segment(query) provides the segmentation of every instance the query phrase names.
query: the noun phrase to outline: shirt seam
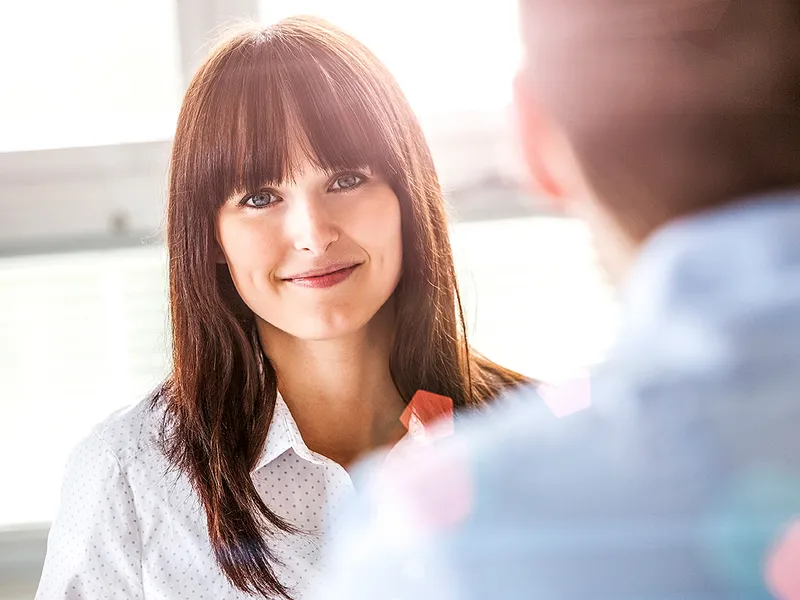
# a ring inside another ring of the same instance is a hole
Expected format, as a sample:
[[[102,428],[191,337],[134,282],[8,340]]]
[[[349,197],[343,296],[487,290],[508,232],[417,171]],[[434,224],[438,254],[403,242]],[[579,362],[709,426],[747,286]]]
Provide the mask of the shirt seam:
[[[130,491],[137,522],[136,528],[139,548],[139,572],[138,576],[140,592],[140,597],[144,600],[145,596],[143,578],[143,564],[144,552],[141,531],[141,518],[137,505],[136,496],[133,491],[133,488],[126,472],[123,468],[120,459],[107,442],[99,433],[95,432],[93,435],[99,440],[113,458],[125,483]]]

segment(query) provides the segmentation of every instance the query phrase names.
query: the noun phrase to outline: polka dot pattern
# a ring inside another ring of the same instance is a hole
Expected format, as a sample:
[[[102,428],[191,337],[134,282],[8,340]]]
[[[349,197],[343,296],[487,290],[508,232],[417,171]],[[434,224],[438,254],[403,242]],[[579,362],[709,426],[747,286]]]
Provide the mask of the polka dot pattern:
[[[67,465],[59,511],[52,525],[44,568],[36,599],[170,599],[219,600],[252,598],[232,586],[216,564],[208,536],[204,511],[187,478],[169,466],[157,440],[163,411],[150,409],[148,400],[112,415],[72,452]],[[281,581],[292,589],[295,598],[302,598],[318,575],[327,534],[338,507],[355,493],[349,475],[340,465],[307,449],[284,401],[279,397],[261,460],[252,474],[254,485],[269,508],[302,530],[299,535],[281,534],[270,539],[271,546],[282,564],[275,568]]]

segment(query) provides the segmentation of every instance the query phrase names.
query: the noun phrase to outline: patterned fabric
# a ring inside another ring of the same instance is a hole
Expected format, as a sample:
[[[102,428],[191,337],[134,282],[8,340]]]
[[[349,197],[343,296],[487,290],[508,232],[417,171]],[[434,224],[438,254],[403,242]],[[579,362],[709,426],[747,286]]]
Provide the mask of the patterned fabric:
[[[187,478],[170,468],[157,440],[164,409],[150,410],[150,399],[113,415],[80,444],[70,457],[63,486],[61,505],[49,536],[46,560],[36,599],[167,599],[218,600],[251,598],[230,585],[215,562],[208,537],[205,514]],[[251,475],[262,498],[273,511],[304,531],[301,535],[280,534],[271,542],[283,566],[277,570],[278,577],[300,598],[318,572],[323,533],[341,502],[355,492],[349,475],[340,465],[308,449],[285,402],[279,395],[262,457]]]

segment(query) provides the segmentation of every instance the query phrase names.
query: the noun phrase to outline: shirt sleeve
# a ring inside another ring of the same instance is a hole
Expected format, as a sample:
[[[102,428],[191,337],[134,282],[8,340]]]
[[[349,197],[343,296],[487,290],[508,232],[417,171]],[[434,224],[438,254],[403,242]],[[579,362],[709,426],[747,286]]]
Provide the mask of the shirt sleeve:
[[[127,478],[115,456],[101,438],[94,434],[80,444],[71,454],[67,464],[59,510],[49,533],[46,558],[35,600],[143,599],[141,576],[141,546],[140,531],[133,494]]]

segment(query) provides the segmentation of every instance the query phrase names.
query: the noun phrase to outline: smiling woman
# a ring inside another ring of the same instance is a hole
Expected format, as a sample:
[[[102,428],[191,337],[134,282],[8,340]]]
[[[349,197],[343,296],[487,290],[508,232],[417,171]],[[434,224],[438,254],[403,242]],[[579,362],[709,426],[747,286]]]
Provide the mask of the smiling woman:
[[[68,466],[60,511],[53,525],[40,590],[40,598],[132,597],[177,598],[300,597],[313,581],[336,503],[355,492],[347,468],[366,452],[398,442],[407,433],[400,418],[416,391],[423,390],[450,398],[456,411],[483,406],[508,388],[529,380],[474,353],[467,342],[442,196],[431,156],[416,118],[389,72],[362,44],[325,22],[295,17],[267,28],[247,28],[226,38],[211,52],[190,83],[180,114],[172,152],[168,216],[173,372],[148,400],[108,418],[75,452]]]
[[[261,188],[258,192],[232,197],[220,209],[216,224],[221,260],[227,265],[238,292],[255,316],[262,344],[273,345],[269,342],[285,333],[295,338],[319,340],[337,338],[367,326],[394,291],[400,278],[402,263],[402,238],[399,200],[382,175],[367,168],[333,173],[320,169],[304,158],[291,182]]]

